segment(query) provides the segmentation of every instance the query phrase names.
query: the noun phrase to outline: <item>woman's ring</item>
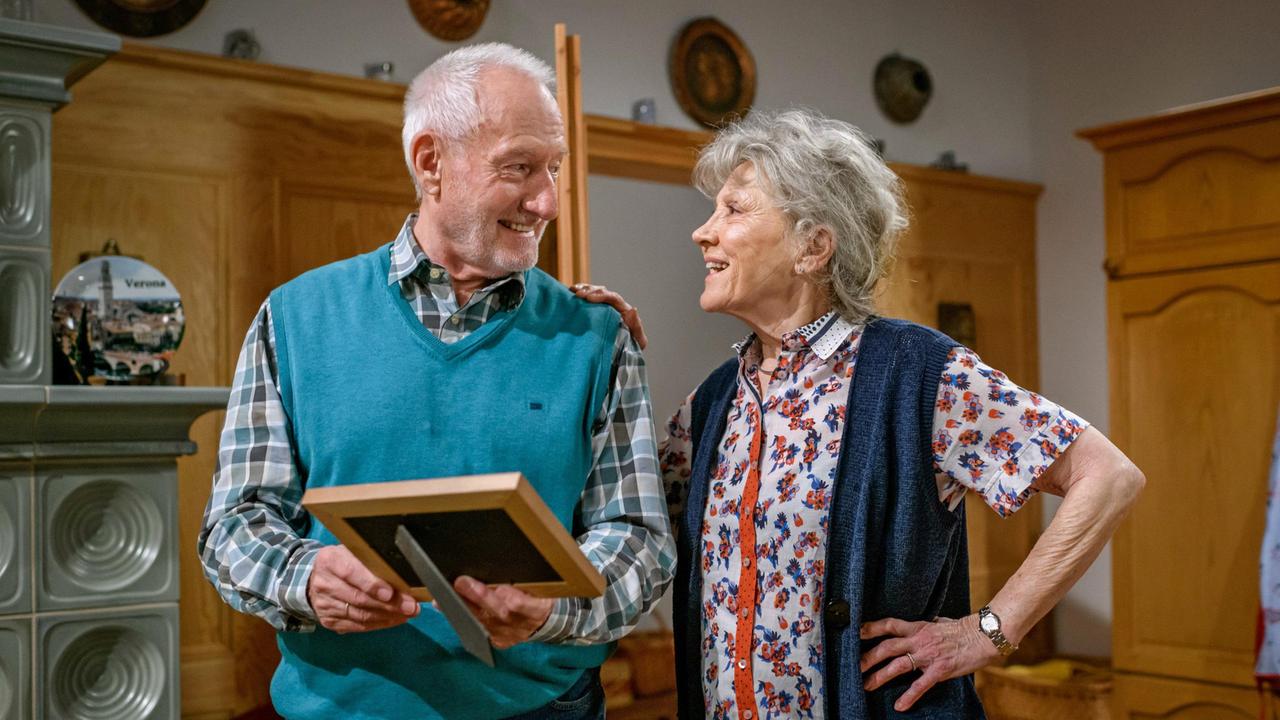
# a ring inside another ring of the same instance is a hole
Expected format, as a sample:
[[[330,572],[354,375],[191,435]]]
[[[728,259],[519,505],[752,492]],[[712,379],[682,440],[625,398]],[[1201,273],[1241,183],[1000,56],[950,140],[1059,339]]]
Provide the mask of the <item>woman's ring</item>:
[[[910,662],[912,666],[912,671],[918,670],[918,666],[914,658],[910,652],[906,652],[905,655]]]

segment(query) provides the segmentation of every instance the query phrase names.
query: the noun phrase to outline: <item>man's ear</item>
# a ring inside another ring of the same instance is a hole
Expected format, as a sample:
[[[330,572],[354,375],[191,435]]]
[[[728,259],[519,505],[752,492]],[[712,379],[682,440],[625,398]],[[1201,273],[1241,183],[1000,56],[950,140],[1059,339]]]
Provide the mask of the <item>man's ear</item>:
[[[424,195],[438,196],[440,192],[442,169],[442,148],[439,138],[433,134],[428,132],[419,133],[413,140],[411,147],[411,154],[414,174]]]
[[[835,238],[827,226],[818,226],[809,232],[803,243],[795,264],[797,274],[811,274],[822,270],[826,268],[834,252]]]

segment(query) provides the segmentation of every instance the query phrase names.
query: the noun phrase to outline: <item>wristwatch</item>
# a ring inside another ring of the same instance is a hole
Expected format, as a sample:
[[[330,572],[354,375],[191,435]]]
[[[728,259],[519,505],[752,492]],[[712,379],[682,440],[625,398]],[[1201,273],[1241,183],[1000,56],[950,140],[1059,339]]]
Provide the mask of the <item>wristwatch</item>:
[[[1002,656],[1008,656],[1018,649],[1016,645],[1011,644],[1001,630],[1001,619],[993,612],[989,606],[984,606],[978,611],[980,631],[990,639]]]

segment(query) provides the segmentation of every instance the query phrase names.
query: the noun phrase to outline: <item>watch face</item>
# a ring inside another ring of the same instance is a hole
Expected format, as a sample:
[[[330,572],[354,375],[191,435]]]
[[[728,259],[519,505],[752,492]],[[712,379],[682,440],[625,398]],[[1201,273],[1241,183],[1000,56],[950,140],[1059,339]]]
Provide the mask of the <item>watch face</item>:
[[[988,613],[982,615],[980,619],[980,626],[983,631],[988,633],[993,632],[999,629],[999,623],[997,619],[993,614]]]

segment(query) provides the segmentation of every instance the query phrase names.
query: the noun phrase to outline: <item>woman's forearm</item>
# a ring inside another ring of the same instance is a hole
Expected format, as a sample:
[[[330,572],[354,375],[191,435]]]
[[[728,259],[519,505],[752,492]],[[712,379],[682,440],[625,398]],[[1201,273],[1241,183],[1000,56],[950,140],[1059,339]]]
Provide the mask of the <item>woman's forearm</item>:
[[[1044,490],[1064,497],[1053,519],[1020,567],[989,603],[1001,620],[1003,633],[1015,645],[1057,604],[1088,569],[1134,503],[1145,482],[1144,476],[1101,432],[1089,427],[1036,483]]]

